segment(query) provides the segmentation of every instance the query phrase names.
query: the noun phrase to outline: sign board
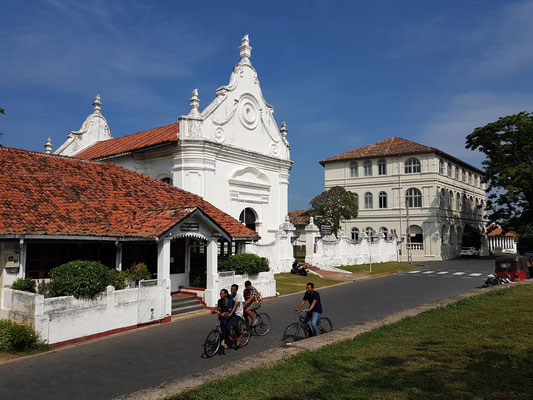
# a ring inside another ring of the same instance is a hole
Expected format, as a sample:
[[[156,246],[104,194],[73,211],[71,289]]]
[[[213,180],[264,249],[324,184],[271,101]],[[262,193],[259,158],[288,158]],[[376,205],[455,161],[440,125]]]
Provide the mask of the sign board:
[[[320,230],[321,234],[324,236],[331,235],[332,233],[332,229],[331,225],[321,225]]]
[[[195,232],[199,231],[199,223],[182,223],[180,226],[180,230],[183,231],[195,231]]]

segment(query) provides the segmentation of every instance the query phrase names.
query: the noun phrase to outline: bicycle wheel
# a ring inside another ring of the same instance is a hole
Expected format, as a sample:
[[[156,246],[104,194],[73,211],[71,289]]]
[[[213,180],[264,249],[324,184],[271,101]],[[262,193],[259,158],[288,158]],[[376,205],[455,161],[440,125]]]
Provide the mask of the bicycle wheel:
[[[211,357],[215,355],[218,351],[220,347],[220,331],[217,329],[215,329],[210,332],[205,340],[204,345],[204,352],[207,357]]]
[[[239,347],[245,347],[249,342],[251,335],[251,330],[250,325],[243,321],[240,321],[239,324],[241,332],[241,342]]]
[[[317,322],[320,334],[322,334],[327,333],[332,331],[332,324],[329,318],[325,317],[320,317]]]
[[[301,324],[297,323],[292,323],[286,328],[283,334],[283,338],[282,339],[285,344],[290,344],[306,338],[307,334],[306,330]]]
[[[268,334],[270,330],[271,326],[271,319],[269,315],[265,313],[261,313],[257,315],[259,322],[254,328],[254,329],[258,336],[264,336]]]

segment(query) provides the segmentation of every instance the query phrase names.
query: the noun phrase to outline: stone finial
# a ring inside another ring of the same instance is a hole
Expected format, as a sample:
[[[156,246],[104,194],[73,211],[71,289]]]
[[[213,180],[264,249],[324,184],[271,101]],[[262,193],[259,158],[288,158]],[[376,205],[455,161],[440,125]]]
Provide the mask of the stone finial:
[[[46,153],[49,154],[51,153],[53,147],[51,141],[50,137],[49,137],[46,142],[44,146],[45,150]]]
[[[245,35],[242,39],[241,42],[241,46],[239,47],[241,60],[241,63],[246,64],[250,64],[249,58],[251,57],[251,52],[252,48],[249,44],[249,35]]]
[[[281,125],[280,132],[283,137],[286,137],[288,132],[288,130],[286,126],[286,122],[284,120]]]
[[[314,224],[314,218],[311,216],[309,220],[309,224]]]
[[[194,89],[192,92],[192,96],[189,100],[191,110],[189,114],[191,116],[198,116],[199,114],[198,107],[199,109],[200,101],[198,97],[198,89]]]
[[[94,109],[95,112],[100,113],[102,106],[102,104],[100,100],[100,94],[97,94],[94,101],[92,105]]]

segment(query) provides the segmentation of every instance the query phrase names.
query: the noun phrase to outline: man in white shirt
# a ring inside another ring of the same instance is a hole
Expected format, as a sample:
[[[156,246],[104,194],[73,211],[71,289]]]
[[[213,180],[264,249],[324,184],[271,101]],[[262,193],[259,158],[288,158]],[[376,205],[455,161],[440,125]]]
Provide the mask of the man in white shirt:
[[[238,292],[238,285],[234,283],[231,287],[231,297],[233,298],[234,304],[233,308],[230,315],[233,319],[233,323],[235,331],[239,336],[235,340],[236,346],[240,345],[242,337],[241,333],[240,324],[238,323],[242,322],[243,314],[243,303],[244,301],[242,297]]]

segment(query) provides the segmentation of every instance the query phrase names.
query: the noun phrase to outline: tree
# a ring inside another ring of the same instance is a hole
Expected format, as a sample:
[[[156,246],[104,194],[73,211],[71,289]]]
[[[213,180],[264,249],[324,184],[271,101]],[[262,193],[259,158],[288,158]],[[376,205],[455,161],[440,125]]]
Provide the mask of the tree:
[[[478,149],[487,157],[482,163],[485,181],[488,185],[487,190],[489,194],[487,204],[488,215],[491,222],[501,226],[505,231],[513,231],[517,233],[521,242],[530,241],[533,247],[533,113],[521,112],[520,113],[500,118],[496,121],[475,129],[466,139],[466,147],[473,150]]]
[[[336,237],[340,227],[340,223],[341,219],[347,220],[356,218],[358,214],[358,209],[355,194],[346,190],[340,186],[335,186],[312,199],[310,202],[312,209],[311,214],[317,226],[328,225],[332,226],[332,232]]]

